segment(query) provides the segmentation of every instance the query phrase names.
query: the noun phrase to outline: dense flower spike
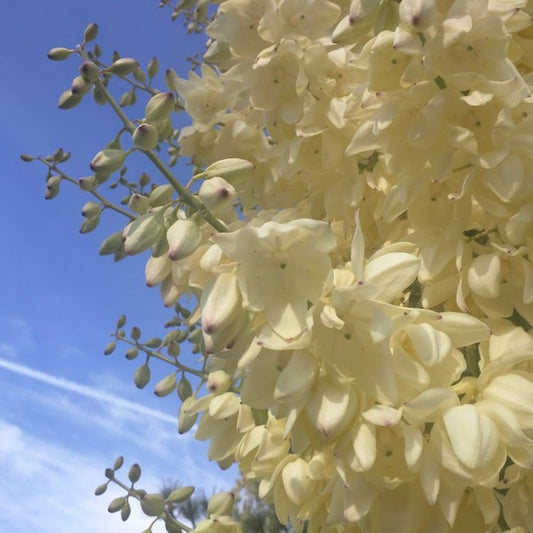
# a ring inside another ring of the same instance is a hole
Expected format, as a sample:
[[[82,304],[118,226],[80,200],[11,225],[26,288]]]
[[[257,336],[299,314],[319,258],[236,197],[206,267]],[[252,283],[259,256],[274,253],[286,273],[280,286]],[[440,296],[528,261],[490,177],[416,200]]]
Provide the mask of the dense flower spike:
[[[210,40],[202,68],[183,79],[168,71],[168,93],[154,93],[133,136],[134,145],[148,153],[157,146],[176,106],[186,110],[192,122],[179,133],[179,154],[190,157],[197,170],[198,195],[172,202],[172,187],[154,189],[149,196],[130,198],[130,208],[138,214],[121,233],[125,255],[153,249],[145,270],[148,286],[160,284],[164,305],[173,305],[185,294],[194,296],[198,307],[186,318],[188,327],[200,324],[193,341],[204,357],[201,376],[207,387],[182,397],[178,431],[189,431],[199,415],[196,438],[210,441],[209,457],[225,468],[236,461],[247,478],[260,481],[260,495],[275,504],[279,519],[298,528],[306,521],[309,533],[456,532],[533,532],[533,339],[529,332],[533,319],[533,2],[525,0],[330,0],[218,0],[206,30]],[[107,147],[91,161],[94,172],[108,174],[121,168],[129,152]],[[228,517],[212,515],[196,531],[240,531]],[[134,59],[117,59],[105,72],[120,75],[138,66]],[[61,48],[55,59],[70,55]]]

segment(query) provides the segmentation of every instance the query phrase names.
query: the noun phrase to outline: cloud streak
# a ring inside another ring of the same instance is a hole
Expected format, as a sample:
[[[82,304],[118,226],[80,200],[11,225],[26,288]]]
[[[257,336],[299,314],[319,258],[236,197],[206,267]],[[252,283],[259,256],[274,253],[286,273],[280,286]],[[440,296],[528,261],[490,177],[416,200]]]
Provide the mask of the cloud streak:
[[[110,406],[127,410],[142,415],[148,416],[159,421],[176,426],[176,418],[160,411],[129,400],[121,398],[107,392],[62,378],[15,363],[6,359],[0,358],[0,367],[16,374],[44,383],[53,387],[77,394],[106,404]]]

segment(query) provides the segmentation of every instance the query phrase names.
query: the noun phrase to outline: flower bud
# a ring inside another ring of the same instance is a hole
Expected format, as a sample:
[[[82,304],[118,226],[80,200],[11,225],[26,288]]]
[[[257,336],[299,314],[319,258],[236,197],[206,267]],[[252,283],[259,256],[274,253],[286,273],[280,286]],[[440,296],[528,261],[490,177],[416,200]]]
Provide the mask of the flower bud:
[[[141,507],[144,513],[148,516],[158,516],[164,513],[165,501],[162,496],[156,493],[151,494],[147,494],[142,497],[140,501]]]
[[[147,72],[150,78],[152,78],[156,76],[158,72],[159,68],[158,60],[154,56],[149,62],[147,66]]]
[[[219,394],[227,391],[231,383],[230,377],[224,370],[218,370],[213,372],[209,373],[207,382],[206,386],[210,393]]]
[[[128,519],[131,513],[131,508],[129,503],[126,499],[126,501],[123,507],[122,507],[120,515],[122,520],[125,521]]]
[[[94,494],[98,496],[103,494],[106,492],[108,484],[106,483],[104,483],[96,487]]]
[[[231,180],[248,175],[254,169],[254,165],[250,162],[246,160],[237,158],[228,158],[216,162],[207,167],[202,173],[203,177],[207,179],[217,176]]]
[[[92,23],[88,25],[84,31],[84,35],[83,35],[85,43],[93,41],[97,36],[98,34],[98,26],[96,23]]]
[[[145,115],[147,120],[156,122],[168,118],[174,107],[174,103],[175,99],[173,94],[169,92],[164,93],[162,92],[153,96],[148,102],[145,108]]]
[[[146,76],[144,72],[141,68],[138,68],[133,71],[133,76],[135,80],[141,82],[141,83],[145,83],[146,79]]]
[[[163,185],[155,187],[151,192],[148,197],[150,205],[153,207],[157,207],[165,205],[171,202],[175,190],[173,186],[169,184],[170,185]]]
[[[80,188],[84,191],[90,191],[94,189],[97,185],[97,180],[95,176],[89,176],[87,177],[83,177],[78,180],[78,184]]]
[[[126,359],[131,360],[133,360],[138,356],[139,352],[137,348],[136,347],[132,347],[127,350],[126,349],[125,355]]]
[[[81,212],[82,216],[83,216],[87,218],[91,218],[100,214],[100,206],[98,203],[94,202],[87,202],[82,208]]]
[[[131,195],[131,196],[128,202],[128,206],[136,213],[142,215],[146,213],[150,206],[148,199],[146,196],[135,193]]]
[[[118,149],[104,149],[96,154],[90,164],[90,167],[94,172],[106,174],[110,174],[121,168],[128,154],[128,152]]]
[[[183,434],[190,430],[194,425],[198,417],[198,413],[190,414],[188,411],[192,405],[196,402],[196,398],[194,396],[190,396],[184,401],[180,407],[178,418],[178,433]]]
[[[166,502],[169,503],[177,504],[187,500],[193,494],[195,490],[195,486],[187,486],[181,487],[176,489],[170,493],[168,497],[166,498]]]
[[[157,383],[155,387],[154,394],[159,397],[163,397],[168,395],[173,392],[176,387],[176,376],[174,372],[161,380]]]
[[[96,103],[100,105],[104,105],[107,104],[107,99],[104,93],[95,85],[92,92],[93,98]]]
[[[177,393],[179,398],[183,401],[192,396],[192,385],[183,374],[180,380],[177,385]]]
[[[58,100],[58,107],[65,110],[70,109],[74,107],[80,103],[82,99],[82,95],[74,94],[70,89],[63,92],[60,96]]]
[[[132,73],[139,65],[138,61],[133,58],[119,58],[110,65],[106,70],[106,71],[120,76],[124,76]]]
[[[21,160],[25,162],[30,162],[35,160],[35,157],[28,154],[22,154],[20,157]]]
[[[57,48],[53,48],[48,52],[47,57],[52,60],[57,61],[63,60],[68,58],[74,51],[66,48],[60,47],[55,47]]]
[[[227,492],[219,492],[214,495],[209,501],[207,511],[208,516],[230,516],[234,503],[234,497],[233,493]]]
[[[115,350],[116,346],[116,342],[114,341],[109,343],[108,343],[104,351],[104,355],[110,355]]]
[[[132,135],[132,139],[134,146],[140,149],[145,151],[154,149],[158,145],[159,134],[157,128],[153,125],[149,123],[143,123],[138,126],[135,130]]]
[[[109,255],[114,253],[118,251],[123,245],[122,233],[121,231],[112,234],[107,237],[102,243],[99,250],[99,255]]]
[[[52,176],[48,178],[46,184],[45,199],[53,199],[59,192],[59,188],[61,181],[60,176]]]
[[[221,177],[217,176],[204,181],[201,186],[198,194],[200,199],[204,204],[204,205],[210,209],[215,209],[222,206],[227,205],[236,197],[236,192],[234,187]]]
[[[84,219],[81,224],[80,233],[83,234],[88,233],[94,230],[98,225],[100,220],[100,216],[98,215],[93,217]]]
[[[177,74],[174,70],[168,68],[165,72],[165,83],[169,91],[176,91],[176,82],[179,78]]]
[[[108,508],[108,512],[113,513],[120,511],[123,507],[126,502],[126,497],[119,497],[115,499],[109,504]]]
[[[202,306],[202,329],[204,333],[211,335],[223,329],[237,317],[242,310],[242,303],[241,294],[237,284],[237,279],[235,274],[225,272],[220,274],[212,284],[208,286],[202,295],[201,308]]]
[[[141,475],[141,467],[136,463],[131,466],[129,470],[128,475],[129,480],[133,483],[135,483],[140,479]]]
[[[170,273],[172,262],[164,255],[157,257],[151,256],[148,260],[145,267],[145,273],[146,283],[148,287],[154,287],[163,281]]]
[[[146,347],[155,349],[159,348],[162,344],[162,339],[157,337],[153,337],[144,342],[144,344]]]
[[[79,66],[79,71],[82,77],[89,82],[94,82],[99,78],[100,74],[100,70],[98,66],[94,62],[90,61],[86,61]]]
[[[134,382],[137,388],[141,389],[145,387],[149,383],[151,376],[151,372],[149,366],[145,363],[140,366],[135,370],[134,375]]]
[[[82,96],[86,94],[91,88],[91,83],[87,81],[84,77],[80,75],[73,79],[72,85],[71,87],[71,91],[73,95]]]
[[[202,234],[200,229],[196,223],[191,220],[178,219],[167,231],[167,238],[169,247],[168,256],[171,260],[175,261],[183,259],[189,256],[197,249],[201,242],[202,238]]]

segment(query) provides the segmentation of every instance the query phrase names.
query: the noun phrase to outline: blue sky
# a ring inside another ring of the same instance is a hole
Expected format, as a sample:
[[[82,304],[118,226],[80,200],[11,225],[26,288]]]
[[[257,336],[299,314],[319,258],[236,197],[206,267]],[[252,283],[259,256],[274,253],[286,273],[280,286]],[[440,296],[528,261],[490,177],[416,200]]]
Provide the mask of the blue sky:
[[[74,154],[65,169],[75,178],[90,174],[88,162],[112,137],[120,124],[109,108],[96,106],[89,97],[70,112],[57,109],[57,99],[77,74],[77,58],[55,63],[47,59],[46,52],[54,46],[71,47],[80,41],[85,26],[94,21],[100,25],[99,42],[107,59],[116,48],[123,56],[137,57],[143,66],[156,54],[163,69],[171,67],[184,77],[189,66],[183,59],[201,46],[202,39],[188,37],[180,22],[170,23],[170,9],[158,9],[158,0],[94,0],[85,3],[62,0],[27,0],[23,2],[2,2],[0,22],[2,129],[0,141],[2,197],[0,215],[0,240],[3,249],[0,273],[0,530],[16,533],[31,531],[42,533],[141,531],[150,521],[136,512],[124,526],[118,516],[106,513],[107,504],[119,491],[95,498],[93,489],[104,480],[103,471],[119,455],[125,455],[126,465],[139,461],[143,468],[143,488],[155,492],[166,478],[207,488],[229,489],[238,472],[221,472],[206,459],[206,443],[196,443],[190,435],[178,437],[176,427],[177,398],[155,398],[150,386],[141,392],[133,386],[132,377],[137,362],[125,361],[122,348],[107,358],[102,353],[119,314],[127,313],[129,325],[140,325],[146,337],[163,334],[162,325],[171,315],[161,304],[158,291],[144,287],[144,257],[136,257],[117,263],[96,253],[106,235],[119,229],[119,219],[105,217],[101,227],[87,235],[79,235],[80,208],[89,198],[72,187],[63,187],[57,199],[44,201],[45,167],[20,162],[20,153],[51,154],[60,146]],[[154,365],[155,381],[166,374],[165,367]],[[133,161],[132,176],[149,168]]]

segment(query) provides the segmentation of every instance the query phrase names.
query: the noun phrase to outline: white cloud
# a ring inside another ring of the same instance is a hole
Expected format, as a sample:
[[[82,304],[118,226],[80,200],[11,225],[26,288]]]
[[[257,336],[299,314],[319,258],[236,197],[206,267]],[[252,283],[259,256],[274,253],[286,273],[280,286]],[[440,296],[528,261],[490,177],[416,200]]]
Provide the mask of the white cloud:
[[[13,362],[5,359],[0,359],[0,367],[20,375],[25,376],[60,389],[93,399],[113,406],[117,408],[121,408],[128,412],[132,412],[141,415],[148,415],[150,418],[176,425],[176,419],[167,414],[135,402],[121,398],[106,392],[43,372]]]
[[[58,377],[0,358],[0,386],[3,392],[1,404],[3,411],[0,427],[0,511],[2,530],[18,533],[37,531],[41,533],[112,533],[144,531],[152,520],[144,516],[132,500],[132,517],[124,524],[118,515],[111,515],[106,511],[110,500],[125,493],[115,487],[99,497],[94,496],[94,488],[106,480],[103,473],[119,454],[126,456],[126,464],[118,479],[126,479],[129,465],[137,461],[142,465],[143,473],[139,487],[154,493],[169,479],[204,488],[208,494],[214,489],[229,489],[237,477],[236,471],[221,472],[206,460],[206,443],[195,442],[191,435],[179,436],[176,431],[176,419],[168,414],[95,388]],[[154,529],[154,533],[164,532],[162,527]]]
[[[125,493],[115,488],[99,498],[93,495],[95,487],[104,481],[102,457],[78,454],[60,445],[43,440],[15,425],[0,420],[0,466],[2,473],[0,484],[0,510],[3,530],[11,533],[34,531],[41,533],[95,533],[131,532],[144,530],[152,520],[139,511],[137,503],[132,501],[132,517],[124,524],[118,516],[110,516],[107,510],[108,503],[115,497]],[[149,477],[142,480],[148,488],[157,489],[159,481]]]

